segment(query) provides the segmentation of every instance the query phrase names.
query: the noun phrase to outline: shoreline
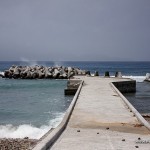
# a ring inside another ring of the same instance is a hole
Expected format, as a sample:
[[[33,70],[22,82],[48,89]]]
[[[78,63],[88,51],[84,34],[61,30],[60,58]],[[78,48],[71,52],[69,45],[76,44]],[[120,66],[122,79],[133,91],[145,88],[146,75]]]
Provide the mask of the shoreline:
[[[16,139],[10,138],[0,138],[0,150],[17,150],[15,149],[20,150],[24,150],[31,149],[37,144],[38,140],[34,139],[30,139],[27,137],[23,138],[25,139],[15,138]]]

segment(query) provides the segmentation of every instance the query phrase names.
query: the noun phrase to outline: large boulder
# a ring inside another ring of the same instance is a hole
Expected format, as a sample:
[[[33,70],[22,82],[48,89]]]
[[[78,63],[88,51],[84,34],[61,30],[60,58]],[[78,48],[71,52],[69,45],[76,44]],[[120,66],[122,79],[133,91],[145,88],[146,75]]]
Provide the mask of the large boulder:
[[[38,71],[38,78],[41,79],[45,77],[45,74],[39,70]]]
[[[4,77],[7,78],[12,78],[12,72],[8,71],[10,70],[5,70],[4,73]]]
[[[76,74],[72,71],[70,72],[68,72],[68,79],[69,79],[75,75]]]
[[[31,73],[32,79],[37,79],[39,76],[37,71],[35,71]]]
[[[55,68],[53,73],[53,77],[54,79],[58,79],[59,78],[60,72],[59,73],[58,69]]]
[[[45,74],[45,78],[52,78],[52,74],[46,66],[44,73]]]
[[[15,79],[16,79],[20,78],[20,71],[17,66],[14,68],[13,77]]]

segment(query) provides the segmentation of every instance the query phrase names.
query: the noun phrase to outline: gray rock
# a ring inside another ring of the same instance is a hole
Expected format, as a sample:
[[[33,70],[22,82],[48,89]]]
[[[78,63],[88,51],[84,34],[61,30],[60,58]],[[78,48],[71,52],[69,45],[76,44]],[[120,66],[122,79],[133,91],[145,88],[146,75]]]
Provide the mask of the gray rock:
[[[53,73],[49,72],[48,68],[45,68],[44,74],[45,72],[45,78],[52,78],[52,74]]]
[[[30,71],[28,71],[26,77],[26,79],[32,79],[32,75]]]
[[[75,75],[76,74],[72,71],[70,72],[68,72],[68,79],[69,79]]]
[[[38,77],[39,76],[37,71],[34,71],[32,74],[32,79],[37,79]]]
[[[17,66],[14,68],[13,77],[15,79],[16,79],[20,78],[20,71]]]
[[[7,69],[4,73],[5,78],[12,78],[12,73],[8,70]]]
[[[79,68],[67,67],[62,66],[56,67],[46,67],[37,65],[35,66],[29,67],[31,66],[16,66],[14,65],[10,67],[8,71],[7,69],[4,74],[4,77],[7,78],[12,78],[12,77],[16,79],[20,78],[23,79],[35,79],[40,78],[38,79],[46,78],[63,79],[65,79],[73,77],[75,75],[86,75],[88,72],[84,70],[80,70]]]
[[[63,73],[62,75],[63,79],[67,79],[68,78],[66,73]]]
[[[56,69],[54,69],[53,78],[55,79],[59,78],[60,72]]]
[[[45,77],[45,74],[39,70],[38,73],[38,78],[41,79]]]

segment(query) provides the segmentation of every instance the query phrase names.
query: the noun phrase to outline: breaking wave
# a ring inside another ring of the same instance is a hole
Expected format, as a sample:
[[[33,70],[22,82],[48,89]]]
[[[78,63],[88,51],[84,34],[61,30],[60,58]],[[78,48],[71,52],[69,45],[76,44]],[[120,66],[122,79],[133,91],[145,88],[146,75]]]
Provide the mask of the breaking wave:
[[[64,113],[60,113],[57,117],[49,122],[49,125],[43,125],[40,127],[39,128],[28,124],[25,124],[17,126],[13,126],[12,124],[4,125],[0,125],[0,138],[22,138],[29,137],[31,139],[39,139],[52,128],[54,128],[58,126],[62,120],[64,115]]]
[[[146,78],[146,76],[123,76],[123,78],[129,78],[135,80],[137,81],[135,82],[143,82]]]
[[[4,72],[0,71],[0,75],[4,76]]]

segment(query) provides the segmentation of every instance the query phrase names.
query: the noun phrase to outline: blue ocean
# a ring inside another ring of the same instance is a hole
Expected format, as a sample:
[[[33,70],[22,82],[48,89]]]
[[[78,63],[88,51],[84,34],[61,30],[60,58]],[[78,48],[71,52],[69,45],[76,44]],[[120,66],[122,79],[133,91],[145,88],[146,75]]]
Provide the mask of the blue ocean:
[[[27,137],[35,139],[38,139],[44,135],[48,130],[57,126],[61,121],[63,117],[73,98],[73,96],[64,96],[64,89],[67,85],[67,80],[58,80],[42,79],[36,80],[8,79],[0,78],[0,138],[22,138]],[[84,70],[89,70],[92,74],[97,70],[102,77],[106,71],[109,71],[111,76],[114,76],[116,71],[120,71],[124,77],[132,78],[137,81],[137,92],[133,94],[127,94],[125,95],[128,99],[135,107],[140,113],[150,113],[150,82],[146,82],[144,81],[146,73],[150,73],[150,62],[69,62],[53,61],[55,62],[47,61],[24,61],[12,61],[0,62],[0,75],[2,73],[13,65],[27,65],[34,66],[32,65],[55,66],[66,66],[77,67]]]

